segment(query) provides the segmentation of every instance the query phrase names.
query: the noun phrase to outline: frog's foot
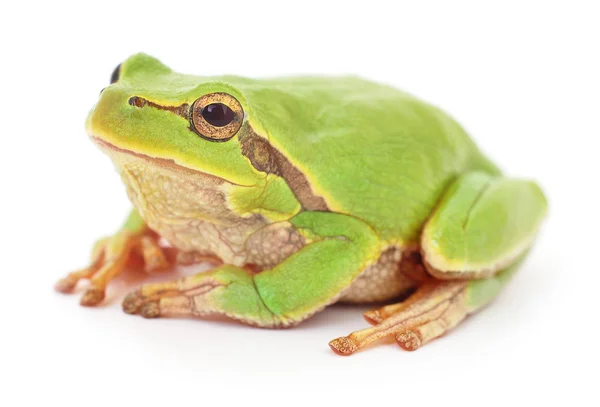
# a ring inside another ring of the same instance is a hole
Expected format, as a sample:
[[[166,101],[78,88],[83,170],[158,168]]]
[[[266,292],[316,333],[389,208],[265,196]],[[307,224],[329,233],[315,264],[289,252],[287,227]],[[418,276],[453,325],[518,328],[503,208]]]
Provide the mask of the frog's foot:
[[[98,304],[104,299],[106,288],[109,282],[120,274],[122,270],[129,268],[141,269],[150,272],[168,269],[176,257],[176,252],[170,248],[164,248],[159,245],[159,238],[154,232],[147,230],[141,233],[137,233],[127,230],[123,230],[113,236],[102,239],[96,244],[92,252],[92,258],[89,266],[69,274],[56,283],[56,290],[65,293],[72,292],[79,281],[83,279],[90,279],[91,285],[82,296],[80,303],[85,306],[93,306]]]
[[[127,295],[122,304],[124,312],[131,314],[139,314],[146,318],[156,318],[162,316],[187,316],[196,315],[194,297],[207,293],[217,287],[225,285],[211,277],[209,273],[205,273],[204,278],[199,278],[195,276],[182,278],[177,280],[162,283],[146,284],[139,289]]]
[[[215,269],[164,283],[146,284],[136,291],[129,294],[123,301],[123,310],[130,314],[138,314],[146,318],[153,318],[169,316],[199,316],[222,315],[251,325],[274,328],[286,325],[284,320],[276,316],[267,308],[259,294],[253,279],[254,275],[247,270],[228,265],[224,265]]]
[[[355,332],[347,336],[335,339],[329,343],[333,351],[340,355],[350,355],[366,345],[384,337],[393,336],[403,349],[413,351],[431,340],[440,336],[455,326],[466,317],[469,312],[466,302],[466,289],[468,282],[464,281],[453,281],[449,282],[434,282],[426,283],[404,302],[385,306],[377,310],[365,312],[365,319],[375,326]]]

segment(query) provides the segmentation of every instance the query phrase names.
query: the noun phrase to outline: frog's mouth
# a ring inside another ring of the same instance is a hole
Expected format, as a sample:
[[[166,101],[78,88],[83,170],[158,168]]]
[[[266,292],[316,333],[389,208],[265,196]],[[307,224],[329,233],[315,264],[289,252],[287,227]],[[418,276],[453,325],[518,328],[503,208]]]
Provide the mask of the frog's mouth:
[[[89,135],[93,142],[115,162],[118,166],[120,162],[118,158],[119,155],[124,154],[128,156],[134,157],[149,164],[172,170],[181,173],[185,173],[191,175],[198,175],[202,177],[209,177],[221,183],[226,183],[238,186],[248,186],[234,183],[225,179],[209,173],[183,166],[175,162],[175,160],[155,157],[136,152],[116,146],[94,135]]]

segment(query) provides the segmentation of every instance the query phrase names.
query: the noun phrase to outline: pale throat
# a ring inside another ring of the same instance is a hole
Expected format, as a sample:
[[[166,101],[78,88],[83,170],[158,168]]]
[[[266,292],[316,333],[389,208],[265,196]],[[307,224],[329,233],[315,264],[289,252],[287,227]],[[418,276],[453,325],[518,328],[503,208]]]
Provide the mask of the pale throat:
[[[254,214],[247,216],[242,216],[232,211],[227,202],[227,191],[233,185],[223,179],[207,174],[185,169],[165,161],[105,148],[105,152],[109,155],[115,164],[127,189],[129,198],[149,227],[155,231],[175,247],[185,252],[194,252],[204,255],[216,255],[226,263],[241,266],[247,262],[248,252],[245,244],[249,236],[269,223],[262,215]]]

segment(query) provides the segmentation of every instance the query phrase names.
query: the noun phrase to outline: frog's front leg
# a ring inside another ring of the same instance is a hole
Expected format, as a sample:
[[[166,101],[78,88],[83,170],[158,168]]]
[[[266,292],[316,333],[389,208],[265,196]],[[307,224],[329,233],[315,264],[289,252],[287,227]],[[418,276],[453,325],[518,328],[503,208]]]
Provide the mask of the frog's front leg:
[[[514,273],[531,244],[546,210],[546,201],[538,186],[531,182],[495,177],[481,173],[472,173],[460,177],[447,191],[422,232],[421,247],[423,261],[430,274],[435,277],[421,286],[413,295],[403,302],[365,313],[365,318],[374,326],[334,340],[329,344],[336,353],[347,355],[382,337],[393,336],[404,349],[413,350],[453,328],[467,316],[490,302],[499,292]]]
[[[375,261],[379,253],[379,240],[371,228],[356,218],[338,214],[321,212],[303,212],[291,219],[290,223],[303,235],[307,242],[301,249],[270,269],[254,274],[244,269],[228,265],[169,283],[143,285],[141,289],[127,296],[122,306],[127,313],[138,313],[146,317],[177,315],[198,315],[220,314],[253,325],[265,327],[281,327],[296,324],[336,300],[342,292],[368,264]]]
[[[120,230],[115,235],[99,240],[92,252],[90,265],[80,270],[69,274],[58,282],[55,287],[59,291],[65,293],[71,292],[79,281],[83,279],[91,279],[91,285],[82,296],[81,305],[91,306],[99,304],[104,298],[107,284],[118,275],[125,268],[142,268],[147,271],[154,271],[167,269],[172,264],[175,252],[168,248],[164,248],[159,245],[159,236],[149,229],[136,210],[133,210]]]

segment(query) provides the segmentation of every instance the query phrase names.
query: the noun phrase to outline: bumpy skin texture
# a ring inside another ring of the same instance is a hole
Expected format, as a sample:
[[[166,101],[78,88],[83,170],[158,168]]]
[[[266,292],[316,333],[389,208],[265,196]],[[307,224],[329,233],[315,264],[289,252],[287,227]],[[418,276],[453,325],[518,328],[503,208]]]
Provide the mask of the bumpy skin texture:
[[[303,77],[268,79],[251,79],[231,76],[203,77],[176,73],[152,57],[139,53],[121,64],[118,80],[106,88],[85,123],[89,134],[115,162],[135,208],[130,219],[136,220],[136,229],[127,225],[112,240],[119,250],[96,249],[92,266],[69,276],[59,288],[66,292],[78,280],[103,269],[94,298],[135,253],[142,253],[147,264],[161,258],[155,236],[165,238],[188,258],[214,256],[226,264],[209,272],[163,284],[145,286],[126,297],[124,311],[145,316],[221,314],[249,324],[267,327],[292,326],[338,300],[358,302],[384,301],[417,290],[407,301],[365,313],[367,320],[376,326],[330,342],[331,348],[344,356],[383,336],[394,335],[403,348],[413,350],[447,331],[498,294],[532,243],[546,209],[545,197],[534,182],[504,178],[496,166],[484,157],[459,124],[441,110],[394,88],[355,77]],[[200,133],[195,123],[203,123],[194,104],[198,101],[233,101],[235,134],[223,134],[227,127],[204,125],[210,135]]]

